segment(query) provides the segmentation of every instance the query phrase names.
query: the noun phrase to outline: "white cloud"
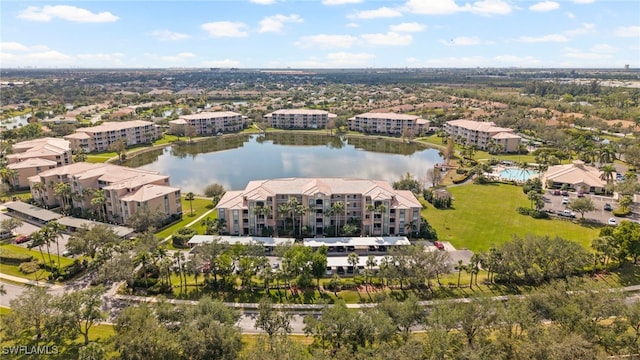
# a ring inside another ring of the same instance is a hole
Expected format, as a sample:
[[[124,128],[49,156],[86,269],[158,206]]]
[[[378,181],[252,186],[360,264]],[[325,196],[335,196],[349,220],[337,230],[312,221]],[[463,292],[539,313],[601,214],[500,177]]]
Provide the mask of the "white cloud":
[[[307,60],[293,62],[289,65],[293,67],[314,68],[341,68],[354,67],[368,67],[372,66],[371,61],[376,59],[375,55],[368,53],[335,52],[327,54],[325,58],[318,58],[314,57]]]
[[[530,6],[529,10],[537,12],[546,12],[556,10],[560,7],[560,4],[556,2],[552,1],[543,1]]]
[[[251,3],[262,5],[271,5],[276,3],[278,1],[276,0],[250,0]]]
[[[56,18],[73,22],[92,23],[115,22],[120,18],[108,12],[92,13],[91,11],[78,7],[67,5],[49,5],[43,7],[29,6],[18,15],[19,18],[24,20],[46,22]]]
[[[573,0],[574,3],[579,4],[590,4],[596,1],[594,0]]]
[[[360,3],[364,0],[323,0],[322,3],[324,5],[331,6],[335,5],[354,4]]]
[[[571,12],[567,12],[569,13],[566,13],[567,17],[570,19],[575,19],[576,15]]]
[[[393,32],[389,32],[385,34],[381,33],[371,34],[364,34],[360,36],[369,44],[374,45],[404,46],[411,44],[413,40],[412,36],[408,34],[404,34],[404,35]]]
[[[211,22],[201,25],[201,28],[207,32],[210,37],[244,37],[248,36],[247,25],[241,22],[219,21],[221,22]]]
[[[216,60],[204,61],[201,66],[208,67],[240,67],[241,65],[242,64],[238,61],[229,59],[226,59],[222,60]]]
[[[358,40],[357,38],[349,35],[335,35],[319,34],[321,35],[305,36],[300,38],[295,44],[297,46],[303,48],[313,48],[317,47],[322,48],[349,48],[353,46]]]
[[[162,41],[177,41],[187,39],[191,37],[188,34],[173,32],[169,30],[156,30],[151,33],[151,34],[159,40]]]
[[[168,55],[160,56],[159,58],[163,61],[172,63],[183,62],[186,60],[197,57],[196,56],[196,55],[192,53],[188,52],[184,52],[174,55]]]
[[[367,19],[386,18],[399,17],[403,15],[399,10],[386,7],[382,7],[374,10],[367,10],[359,11],[353,14],[348,16],[349,18],[358,19]]]
[[[614,57],[611,53],[605,53],[590,51],[583,51],[579,49],[573,48],[564,48],[565,53],[561,56],[575,59],[588,60],[597,60],[601,61],[611,59]]]
[[[496,62],[504,64],[503,66],[539,66],[543,63],[538,59],[532,56],[526,56],[504,55],[500,55],[493,57]]]
[[[471,36],[473,37],[457,37],[450,40],[439,40],[440,43],[447,46],[464,46],[477,45],[482,44],[481,40],[477,37],[475,36]]]
[[[459,6],[455,0],[431,0],[427,1],[423,0],[409,0],[404,4],[404,9],[409,12],[417,14],[434,15],[452,14],[459,12],[469,12],[482,15],[490,15],[494,14],[501,15],[509,14],[512,10],[511,4],[501,0],[484,0],[471,3],[467,3],[463,6]]]
[[[423,31],[426,27],[425,25],[418,23],[413,22],[411,23],[403,23],[395,25],[391,25],[390,27],[390,31],[395,32],[419,32]]]
[[[360,25],[356,23],[349,23],[345,26],[347,27],[352,28],[358,28]]]
[[[15,51],[26,51],[30,49],[26,46],[20,43],[14,42],[0,42],[0,51],[2,52]]]
[[[614,34],[619,37],[640,37],[640,26],[635,25],[637,26],[626,26],[619,27],[615,29]]]
[[[617,48],[607,44],[595,44],[590,50],[595,53],[614,53],[619,52]]]
[[[564,34],[568,36],[574,36],[583,35],[595,32],[595,25],[590,23],[584,23],[578,28],[574,29],[565,31]]]
[[[304,21],[299,15],[295,14],[287,15],[279,14],[267,17],[260,21],[260,32],[281,32],[285,22],[301,23]]]
[[[535,37],[523,36],[518,38],[517,41],[527,43],[532,43],[555,42],[567,42],[568,38],[566,36],[559,34],[549,34],[551,35],[546,35]]]

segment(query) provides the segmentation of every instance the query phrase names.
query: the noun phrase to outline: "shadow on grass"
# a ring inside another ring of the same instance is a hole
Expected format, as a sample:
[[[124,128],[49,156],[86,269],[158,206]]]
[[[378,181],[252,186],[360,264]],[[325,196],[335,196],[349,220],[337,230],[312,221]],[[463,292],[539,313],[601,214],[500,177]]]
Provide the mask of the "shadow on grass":
[[[632,263],[624,263],[620,268],[611,271],[619,277],[620,285],[625,286],[637,285],[640,284],[640,266],[636,265]]]

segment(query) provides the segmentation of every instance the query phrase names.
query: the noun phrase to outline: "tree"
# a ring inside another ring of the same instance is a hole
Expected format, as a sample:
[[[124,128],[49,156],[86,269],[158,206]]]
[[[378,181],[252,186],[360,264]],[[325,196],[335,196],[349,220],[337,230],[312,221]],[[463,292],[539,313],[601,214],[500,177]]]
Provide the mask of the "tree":
[[[12,218],[7,218],[0,221],[0,231],[2,232],[9,233],[13,233],[14,230],[23,225],[23,221],[19,219],[10,217]]]
[[[48,242],[53,242],[56,244],[56,248],[58,257],[58,269],[61,269],[60,261],[61,255],[59,247],[59,238],[61,238],[63,232],[66,228],[66,226],[62,225],[55,220],[52,220],[45,225],[41,230],[46,238]]]
[[[621,210],[625,212],[629,210],[629,208],[633,203],[633,199],[632,197],[628,195],[624,195],[619,201],[619,204],[621,208]]]
[[[220,198],[224,195],[225,191],[224,187],[221,185],[216,183],[212,183],[212,184],[207,185],[204,190],[204,193],[206,197],[216,198]]]
[[[36,343],[41,341],[45,327],[51,320],[54,310],[53,301],[54,299],[52,295],[48,293],[45,287],[34,286],[32,287],[27,287],[24,292],[14,299],[9,302],[12,311],[2,317],[4,335],[6,339],[23,340],[35,339]]]
[[[399,181],[393,183],[393,188],[397,190],[409,190],[418,195],[421,191],[421,187],[419,181],[413,177],[408,171],[404,176],[401,177]]]
[[[189,138],[189,142],[191,142],[193,137],[197,136],[197,131],[194,125],[187,125],[185,129],[185,136]]]
[[[440,183],[442,176],[442,172],[439,168],[435,167],[427,169],[426,176],[427,180],[432,185],[430,186],[435,187]]]
[[[318,290],[320,290],[320,279],[325,275],[327,267],[327,262],[328,264],[327,258],[328,248],[325,246],[320,246],[313,254],[311,260],[311,274],[316,278]]]
[[[335,215],[335,236],[339,236],[338,227],[339,229],[338,223],[339,225],[339,216],[344,212],[345,208],[345,204],[340,201],[336,201],[338,202],[333,203],[331,208],[331,212],[334,217]]]
[[[286,335],[291,332],[290,320],[291,316],[287,313],[281,312],[275,310],[271,301],[267,296],[261,299],[258,308],[258,316],[255,322],[256,329],[262,329],[266,333],[270,340],[278,334]]]
[[[98,212],[100,216],[99,219],[103,220],[101,221],[106,221],[106,212],[105,208],[106,200],[107,200],[103,189],[98,189],[93,192],[91,200],[91,205],[96,207],[98,208]]]
[[[188,192],[185,196],[185,200],[189,201],[190,205],[190,214],[193,214],[193,208],[192,203],[195,198],[195,196],[193,192]]]
[[[358,275],[358,271],[359,257],[357,253],[353,252],[352,252],[348,254],[347,262],[353,269],[354,276]]]
[[[53,185],[54,190],[54,194],[60,199],[61,208],[63,209],[63,212],[66,212],[71,205],[70,201],[71,191],[70,185],[68,183],[60,182]]]
[[[175,335],[171,334],[168,329],[159,322],[152,308],[143,303],[139,306],[131,306],[127,307],[118,315],[114,329],[116,333],[113,338],[113,342],[116,350],[120,353],[120,358],[128,360],[161,359],[175,359],[179,358],[180,348]]]
[[[219,301],[204,297],[196,305],[188,307],[184,310],[185,314],[179,330],[178,336],[180,340],[180,345],[186,358],[195,360],[204,359],[236,360],[242,345],[240,330],[235,324],[238,319],[238,314]]]
[[[131,214],[127,220],[128,225],[132,227],[135,231],[141,233],[149,231],[151,229],[155,229],[160,228],[166,216],[164,212],[158,209],[153,210],[146,206],[142,206],[137,208],[135,212]]]
[[[126,149],[127,145],[125,141],[126,140],[120,139],[109,145],[109,150],[116,153],[118,157],[118,161],[121,163],[125,159],[126,155]]]
[[[67,328],[71,330],[73,334],[82,335],[84,339],[84,345],[89,345],[89,332],[92,327],[102,320],[106,319],[106,315],[101,310],[102,303],[101,298],[105,290],[102,286],[66,293],[58,300],[57,305],[61,313],[62,323]]]
[[[612,183],[614,179],[614,174],[616,171],[615,167],[611,164],[607,164],[609,165],[605,165],[600,168],[601,172],[600,179],[604,181],[608,184]]]
[[[113,228],[105,224],[97,224],[91,227],[84,225],[76,230],[70,237],[66,246],[69,251],[73,254],[79,255],[81,254],[86,255],[94,259],[99,248],[111,244],[116,244],[120,241],[120,237],[114,232]]]
[[[1,169],[0,167],[0,177],[3,181],[4,183],[8,184],[11,189],[15,188],[16,183],[17,171],[13,169],[10,169],[6,167],[2,167]]]
[[[395,299],[388,297],[383,301],[378,304],[377,308],[388,316],[393,324],[397,326],[397,330],[401,335],[404,342],[408,340],[413,327],[423,322],[424,308],[419,303],[415,295],[411,294],[408,298],[401,302],[395,300]]]
[[[590,197],[583,197],[581,198],[577,198],[570,201],[568,205],[569,208],[581,214],[582,219],[584,219],[584,213],[587,212],[593,211],[596,209],[594,204]]]

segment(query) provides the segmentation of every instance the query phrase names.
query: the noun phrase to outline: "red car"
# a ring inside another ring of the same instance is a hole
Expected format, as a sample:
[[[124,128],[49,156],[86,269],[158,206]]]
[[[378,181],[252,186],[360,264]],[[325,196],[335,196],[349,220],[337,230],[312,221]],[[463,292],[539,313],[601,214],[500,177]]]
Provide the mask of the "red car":
[[[434,244],[435,247],[440,250],[444,250],[445,249],[444,245],[440,242],[439,241],[435,241]]]
[[[19,244],[27,242],[30,240],[30,237],[26,235],[18,235],[15,240],[16,244]]]

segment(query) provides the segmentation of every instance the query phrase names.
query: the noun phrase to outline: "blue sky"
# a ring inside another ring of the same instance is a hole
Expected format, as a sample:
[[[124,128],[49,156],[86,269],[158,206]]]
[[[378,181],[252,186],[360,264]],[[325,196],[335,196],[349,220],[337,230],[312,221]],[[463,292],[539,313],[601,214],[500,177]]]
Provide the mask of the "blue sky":
[[[621,68],[627,63],[633,68],[640,68],[640,0],[565,0],[561,1],[459,0],[301,0],[99,1],[56,1],[50,2],[3,0],[0,4],[0,67],[11,67],[219,67],[260,68],[469,67],[576,67]]]

